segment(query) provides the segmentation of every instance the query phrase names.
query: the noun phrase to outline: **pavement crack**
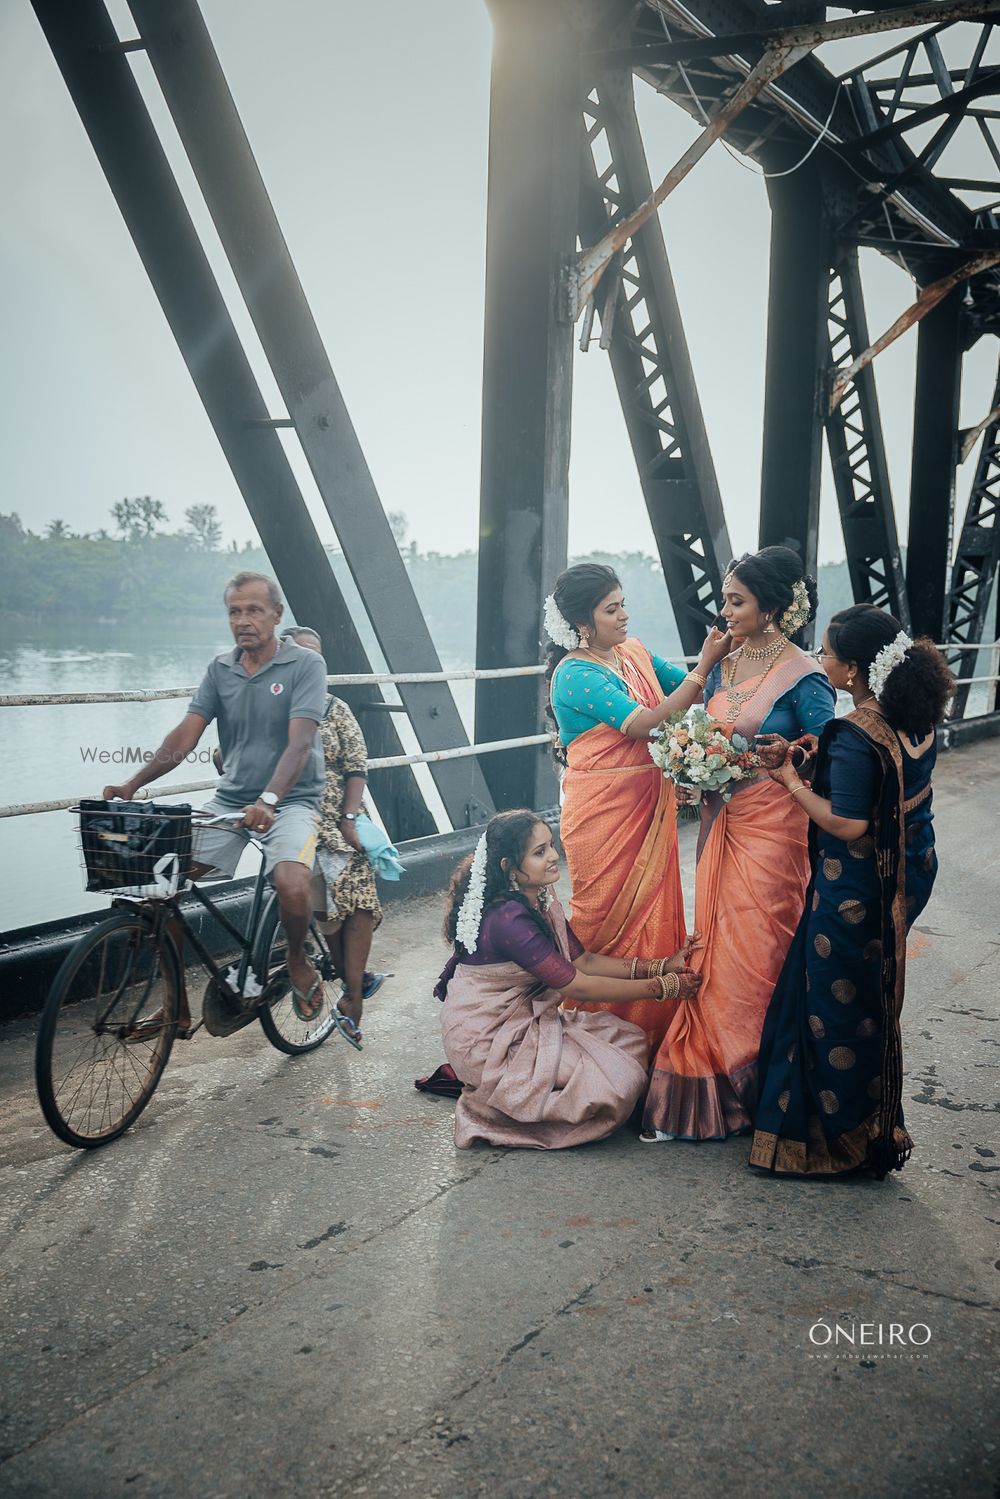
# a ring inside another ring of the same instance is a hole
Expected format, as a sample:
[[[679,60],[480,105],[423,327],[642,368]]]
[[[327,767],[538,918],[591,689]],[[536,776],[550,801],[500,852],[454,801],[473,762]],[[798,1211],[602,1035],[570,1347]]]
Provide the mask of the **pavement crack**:
[[[878,1271],[810,1258],[797,1258],[780,1255],[770,1251],[764,1251],[769,1256],[792,1268],[835,1270],[869,1281],[874,1280],[891,1287],[910,1291],[928,1297],[966,1306],[970,1308],[1000,1312],[1000,1306],[988,1301],[969,1298],[902,1281]]]
[[[344,1220],[331,1225],[322,1233],[298,1246],[301,1250],[310,1250],[347,1231],[349,1225]]]

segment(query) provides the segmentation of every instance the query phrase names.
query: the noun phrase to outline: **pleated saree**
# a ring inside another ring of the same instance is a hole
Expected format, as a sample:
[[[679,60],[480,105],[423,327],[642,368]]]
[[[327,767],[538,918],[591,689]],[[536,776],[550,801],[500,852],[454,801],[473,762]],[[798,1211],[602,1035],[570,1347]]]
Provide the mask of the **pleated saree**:
[[[673,956],[686,938],[677,844],[675,789],[650,759],[648,740],[632,738],[611,724],[598,722],[570,742],[567,752],[568,767],[564,776],[560,834],[572,884],[571,922],[586,951],[623,958]],[[619,693],[623,682],[637,709],[657,706],[664,698],[664,684],[658,680],[650,654],[638,640],[629,639],[620,649],[623,676],[601,671]],[[580,1003],[575,1007],[614,1014],[642,1028],[652,1049],[660,1042],[674,1006],[649,1000],[615,1005]]]
[[[870,785],[869,831],[848,844],[813,825],[811,829],[812,876],[805,909],[767,1012],[760,1053],[760,1093],[749,1165],[777,1174],[832,1177],[865,1167],[880,1177],[902,1168],[912,1149],[902,1110],[902,1050],[900,1020],[904,994],[907,933],[929,900],[937,871],[930,780],[937,751],[933,745],[917,759],[904,750],[896,733],[877,712],[863,707],[829,725],[821,741],[815,779],[817,793],[830,798],[836,812],[841,791]]]
[[[646,1043],[641,1031],[612,1015],[563,1012],[560,991],[538,975],[542,972],[573,974],[566,920],[559,901],[553,895],[546,915],[552,935],[551,953],[564,959],[563,964],[535,963],[535,972],[513,961],[477,965],[455,954],[441,976],[436,994],[442,998],[441,1031],[448,1062],[464,1085],[455,1110],[455,1144],[462,1149],[478,1143],[539,1149],[559,1149],[603,1139],[627,1121],[643,1093],[646,1080]],[[490,945],[486,928],[495,912],[484,917],[484,940]]]
[[[694,953],[691,966],[702,973],[702,984],[695,999],[679,1001],[655,1056],[644,1113],[643,1133],[692,1140],[719,1139],[749,1130],[756,1098],[758,1049],[765,1013],[801,914],[809,876],[808,817],[786,790],[761,771],[755,780],[743,783],[726,804],[716,792],[702,798],[695,897],[695,926],[705,945]],[[812,659],[799,652],[770,671],[731,727],[752,742],[779,702],[807,677],[819,677]],[[725,722],[728,698],[720,688],[707,701],[708,712]],[[834,693],[826,688],[819,702],[832,717]],[[815,730],[820,724],[798,723],[796,734]]]

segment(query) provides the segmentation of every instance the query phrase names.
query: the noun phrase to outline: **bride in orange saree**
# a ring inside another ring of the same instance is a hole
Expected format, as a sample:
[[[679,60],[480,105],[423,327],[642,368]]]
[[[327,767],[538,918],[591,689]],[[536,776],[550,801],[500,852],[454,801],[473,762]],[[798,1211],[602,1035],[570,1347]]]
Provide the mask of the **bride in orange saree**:
[[[588,951],[619,957],[675,954],[685,946],[685,923],[678,861],[674,788],[649,758],[649,732],[673,713],[687,708],[700,698],[710,669],[727,653],[730,638],[716,629],[710,632],[697,667],[689,673],[651,654],[639,640],[628,637],[628,616],[620,583],[611,567],[582,563],[561,574],[546,608],[546,625],[554,644],[549,650],[550,706],[558,728],[564,772],[560,833],[572,883],[571,923]],[[602,1007],[642,1028],[652,1049],[660,1042],[670,1018],[670,1006],[642,1002]]]
[[[748,1130],[756,1100],[757,1060],[765,1012],[801,915],[810,872],[806,813],[762,768],[755,779],[741,783],[727,804],[714,791],[702,794],[695,899],[695,924],[706,940],[690,963],[703,977],[697,1000],[678,1002],[654,1059],[643,1119],[643,1140],[719,1139]],[[771,547],[732,564],[724,584],[723,616],[742,645],[710,677],[705,696],[708,713],[756,745],[766,763],[781,763],[790,741],[819,732],[834,714],[835,692],[815,661],[789,640],[806,624],[815,607],[815,583],[801,576],[801,560],[790,548]]]

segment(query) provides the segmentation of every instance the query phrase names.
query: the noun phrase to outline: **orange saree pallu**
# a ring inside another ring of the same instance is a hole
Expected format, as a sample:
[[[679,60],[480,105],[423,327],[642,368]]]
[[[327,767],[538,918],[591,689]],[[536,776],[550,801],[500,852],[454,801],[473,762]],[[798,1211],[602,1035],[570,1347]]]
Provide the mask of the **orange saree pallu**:
[[[717,1139],[748,1130],[756,1100],[757,1061],[765,1013],[800,918],[810,873],[807,816],[786,790],[761,771],[726,803],[714,792],[702,796],[695,898],[695,930],[702,934],[704,946],[693,955],[691,966],[702,973],[702,985],[695,999],[679,1001],[654,1059],[642,1129],[685,1140]],[[778,699],[814,667],[799,657],[772,670],[731,727],[751,741]],[[708,712],[725,722],[727,696],[721,689],[707,703]]]
[[[647,739],[634,739],[606,724],[597,724],[569,744],[560,832],[572,884],[571,924],[587,951],[621,957],[663,957],[678,951],[686,936],[678,857],[674,788],[650,759]],[[664,696],[644,646],[631,639],[620,648],[628,691],[641,706],[655,707]],[[658,1045],[671,1018],[673,1005],[650,1001],[612,1005],[582,1002],[572,1007],[609,1012],[642,1028],[652,1049]]]

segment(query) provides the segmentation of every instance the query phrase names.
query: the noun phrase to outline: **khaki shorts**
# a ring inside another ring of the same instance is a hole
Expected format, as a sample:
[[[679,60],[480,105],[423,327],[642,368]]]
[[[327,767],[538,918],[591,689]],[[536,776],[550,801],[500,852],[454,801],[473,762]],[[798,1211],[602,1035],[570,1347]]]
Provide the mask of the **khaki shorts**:
[[[297,862],[313,868],[319,824],[318,810],[307,803],[293,803],[280,804],[274,811],[274,820],[268,832],[259,838],[263,851],[265,871],[269,876],[278,862]],[[212,872],[232,878],[247,843],[245,834],[230,831],[226,826],[203,828],[195,827],[193,831],[192,854],[194,862],[210,866]],[[200,811],[207,816],[237,815],[242,811],[213,798]]]

